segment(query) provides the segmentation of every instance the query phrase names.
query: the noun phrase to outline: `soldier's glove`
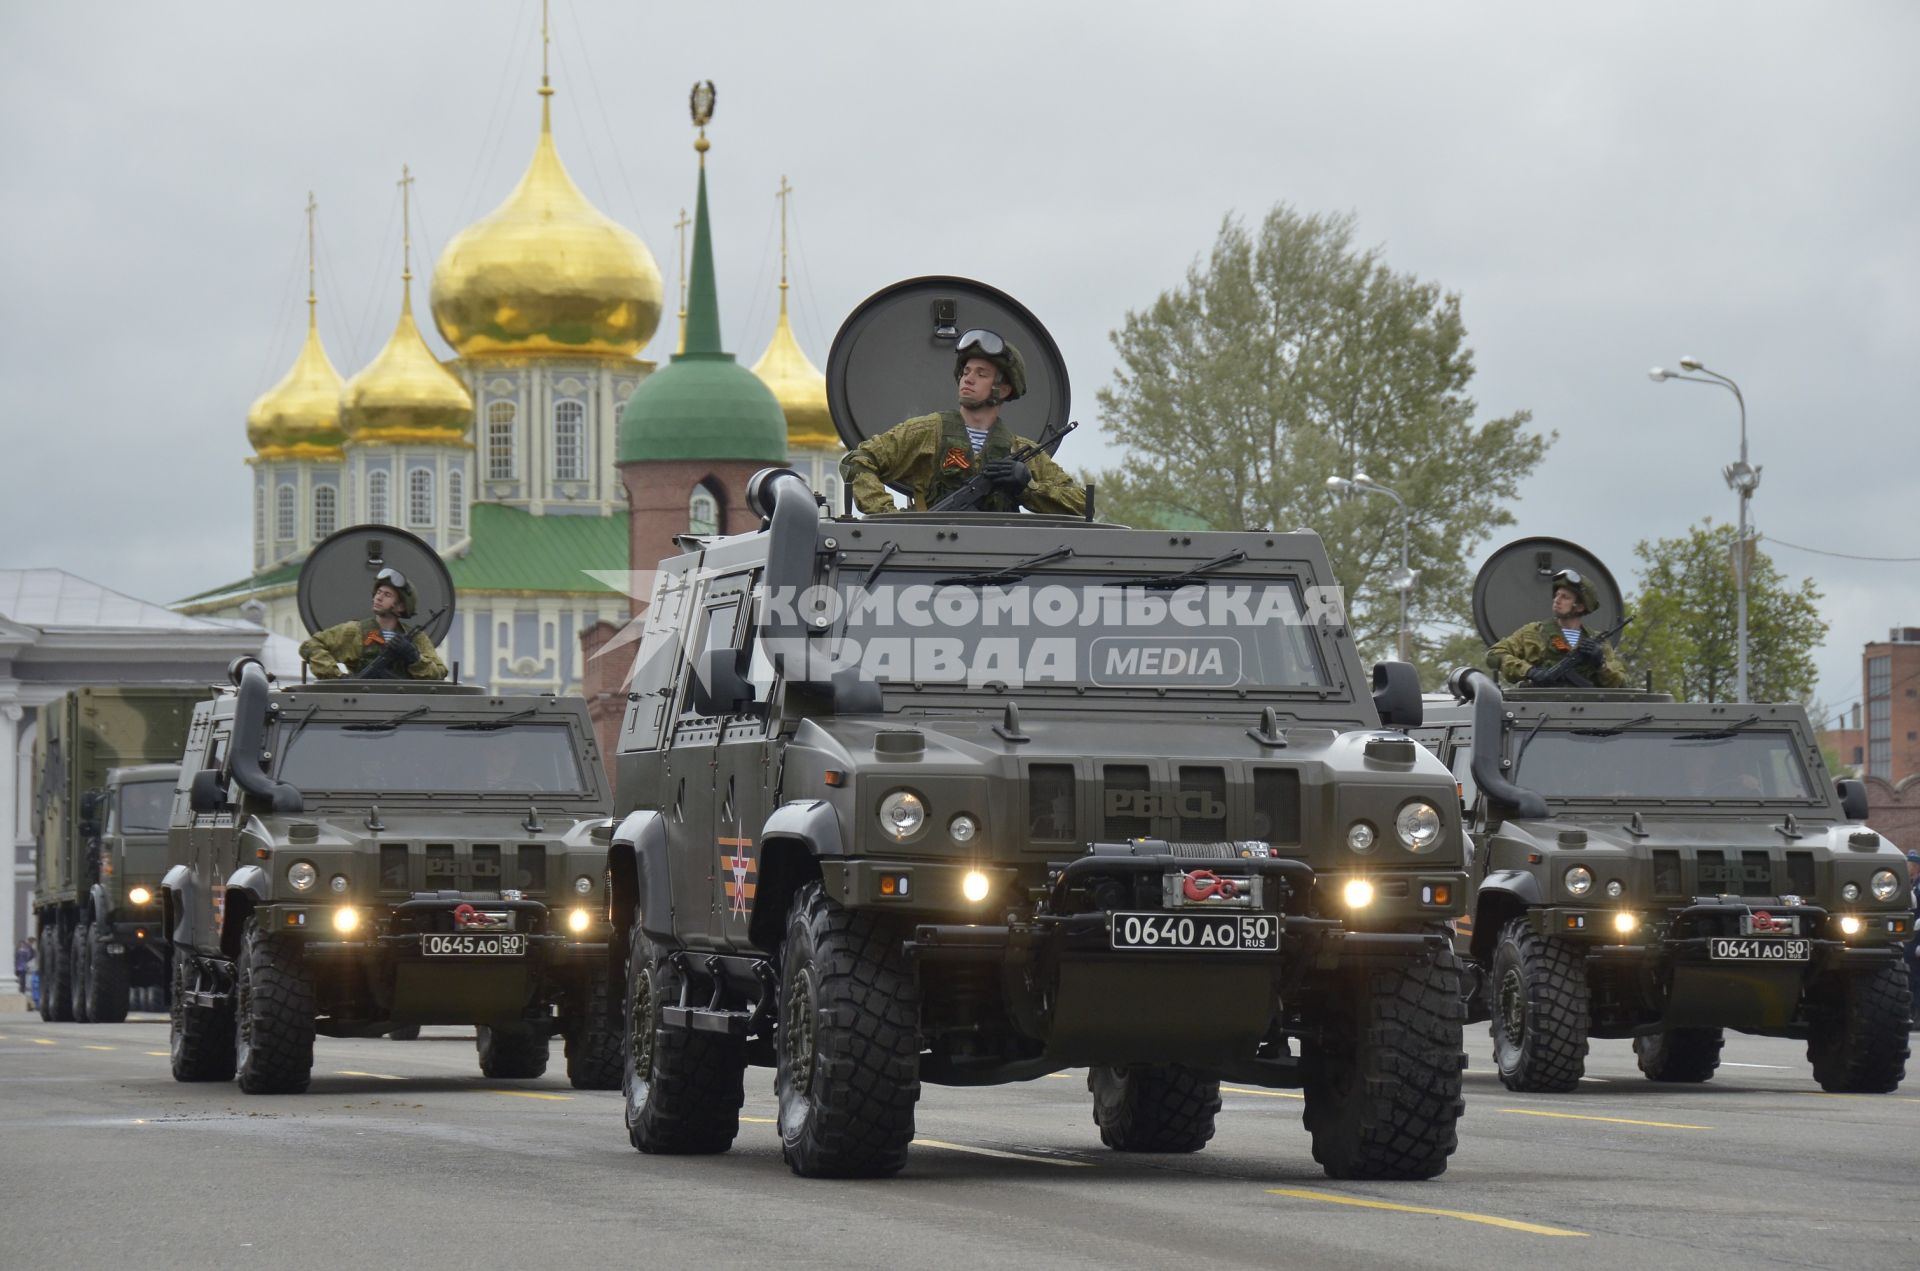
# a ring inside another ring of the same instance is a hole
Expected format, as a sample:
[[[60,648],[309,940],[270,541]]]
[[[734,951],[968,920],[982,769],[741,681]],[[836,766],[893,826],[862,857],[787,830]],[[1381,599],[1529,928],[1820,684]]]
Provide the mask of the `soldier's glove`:
[[[1582,639],[1574,654],[1576,663],[1585,667],[1596,668],[1604,662],[1604,651],[1599,641],[1591,638]]]
[[[386,643],[393,661],[401,665],[410,667],[420,660],[421,655],[412,640],[403,635],[396,635]]]
[[[1017,492],[1025,489],[1032,480],[1030,468],[1024,461],[1002,458],[986,463],[982,472],[996,488]]]
[[[1555,681],[1551,668],[1540,666],[1533,666],[1528,669],[1523,681],[1527,685],[1539,687],[1552,685]]]

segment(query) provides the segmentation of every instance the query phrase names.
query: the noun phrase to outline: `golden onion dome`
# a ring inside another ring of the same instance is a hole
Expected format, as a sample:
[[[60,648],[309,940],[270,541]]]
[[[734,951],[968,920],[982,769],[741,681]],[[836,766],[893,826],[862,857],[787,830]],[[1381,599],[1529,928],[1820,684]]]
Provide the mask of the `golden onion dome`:
[[[542,86],[542,127],[531,163],[516,188],[498,208],[451,239],[436,267],[431,294],[432,313],[442,335],[462,357],[508,354],[634,356],[653,338],[663,310],[663,284],[655,259],[640,238],[596,209],[573,184],[554,147],[550,123],[550,89]]]
[[[262,459],[339,459],[342,434],[340,417],[341,379],[324,348],[317,331],[313,296],[309,296],[309,327],[302,348],[286,375],[252,404],[247,416],[247,438]]]
[[[376,359],[347,382],[339,400],[347,441],[352,444],[465,444],[474,406],[467,388],[436,358],[423,339],[411,312],[410,277],[404,274],[403,311],[391,337]]]
[[[797,448],[839,448],[842,443],[829,412],[824,375],[811,363],[794,338],[787,310],[786,282],[782,282],[779,314],[773,338],[752,371],[775,395],[786,419],[790,446]]]

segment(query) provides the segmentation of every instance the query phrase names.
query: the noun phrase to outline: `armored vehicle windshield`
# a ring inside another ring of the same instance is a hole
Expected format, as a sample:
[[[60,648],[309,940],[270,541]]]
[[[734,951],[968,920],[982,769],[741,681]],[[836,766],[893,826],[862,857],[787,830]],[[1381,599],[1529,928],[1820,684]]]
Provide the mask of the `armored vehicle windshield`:
[[[1809,777],[1793,733],[1779,729],[1739,731],[1729,727],[1698,726],[1677,730],[1672,722],[1657,724],[1645,719],[1601,726],[1547,727],[1523,741],[1516,779],[1551,800],[1590,800],[1701,804],[1735,801],[1784,801],[1803,805],[1821,801]]]
[[[421,794],[587,797],[591,791],[579,764],[575,734],[566,722],[478,720],[450,723],[425,718],[306,722],[297,718],[282,725],[284,757],[277,778],[305,792],[361,792],[388,795]]]
[[[883,571],[869,583],[858,571],[841,583],[844,622],[833,658],[883,685],[907,682],[1022,687],[1319,689],[1330,684],[1329,672],[1316,646],[1297,578],[1183,577],[1180,570],[1141,576],[1072,572],[993,561],[977,573],[901,569]]]
[[[109,834],[162,834],[167,833],[176,786],[174,781],[141,781],[124,784],[120,788],[117,804],[111,811]]]

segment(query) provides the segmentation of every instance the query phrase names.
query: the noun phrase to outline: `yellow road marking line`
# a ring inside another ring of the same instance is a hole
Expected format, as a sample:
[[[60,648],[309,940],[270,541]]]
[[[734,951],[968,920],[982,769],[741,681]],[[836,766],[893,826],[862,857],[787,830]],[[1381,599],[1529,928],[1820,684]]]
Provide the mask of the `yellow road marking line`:
[[[1269,1194],[1393,1212],[1442,1217],[1551,1237],[1586,1237],[1588,1233],[1525,1222],[1484,1214],[1431,1207],[1406,1205],[1307,1189],[1278,1188],[1267,1189]]]
[[[98,1044],[84,1044],[83,1048],[96,1051],[112,1051],[118,1048],[114,1046]]]
[[[32,1039],[34,1044],[49,1046],[53,1046],[59,1044],[51,1039],[37,1038]]]
[[[1223,1093],[1227,1093],[1298,1100],[1304,1100],[1304,1095],[1298,1093],[1263,1089],[1235,1087],[1222,1085],[1219,1090]]]
[[[143,1052],[148,1056],[159,1057],[165,1057],[170,1058],[170,1052],[156,1051]]]
[[[1510,1114],[1582,1121],[1699,1131],[1710,1130],[1714,1127],[1694,1124],[1677,1123],[1564,1113],[1514,1108],[1503,1108],[1498,1111]]]
[[[394,1075],[354,1070],[336,1070],[335,1075],[341,1075],[374,1078],[383,1080],[396,1081],[404,1080],[405,1078]]]
[[[1091,1167],[1091,1162],[1015,1152],[923,1138],[916,1138],[911,1141],[914,1146],[929,1147],[996,1158],[1067,1167]]]
[[[739,1119],[744,1122],[763,1124],[777,1124],[777,1120],[772,1118],[742,1115]]]
[[[488,1092],[496,1094],[552,1101],[566,1101],[571,1100],[572,1096],[554,1094],[531,1091],[496,1089]]]

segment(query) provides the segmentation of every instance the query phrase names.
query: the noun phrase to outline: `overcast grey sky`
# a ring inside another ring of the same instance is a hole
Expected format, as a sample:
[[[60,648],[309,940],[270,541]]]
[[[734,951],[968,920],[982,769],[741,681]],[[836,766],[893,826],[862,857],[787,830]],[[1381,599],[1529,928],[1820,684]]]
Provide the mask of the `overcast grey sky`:
[[[1919,7],[1908,3],[1474,4],[1382,3],[659,4],[553,0],[557,145],[581,188],[650,244],[671,284],[674,222],[695,181],[685,95],[696,77],[718,83],[710,175],[725,337],[751,363],[772,327],[774,190],[783,172],[797,187],[797,333],[817,364],[844,313],[880,285],[919,272],[969,273],[1011,290],[1047,323],[1067,356],[1083,421],[1113,366],[1107,332],[1206,252],[1226,212],[1351,210],[1391,265],[1461,292],[1483,418],[1526,407],[1561,437],[1517,508],[1517,533],[1569,536],[1600,554],[1631,587],[1634,543],[1735,511],[1719,469],[1735,456],[1738,415],[1728,394],[1647,380],[1647,367],[1693,353],[1742,382],[1762,485],[1753,506],[1763,534],[1834,552],[1920,557],[1913,525],[1920,383]],[[538,0],[323,4],[6,4],[0,12],[0,97],[8,160],[0,171],[0,400],[7,442],[0,468],[0,566],[56,566],[161,602],[245,575],[250,549],[244,411],[292,360],[301,317],[302,204],[310,187],[322,204],[322,335],[344,376],[377,352],[397,312],[398,168],[417,174],[416,273],[455,232],[499,203],[525,166],[537,131]],[[1859,645],[1920,618],[1920,563],[1869,565],[1774,548],[1777,563],[1827,593],[1821,696],[1837,705],[1859,696]],[[1114,456],[1083,428],[1071,460],[1097,468]]]

